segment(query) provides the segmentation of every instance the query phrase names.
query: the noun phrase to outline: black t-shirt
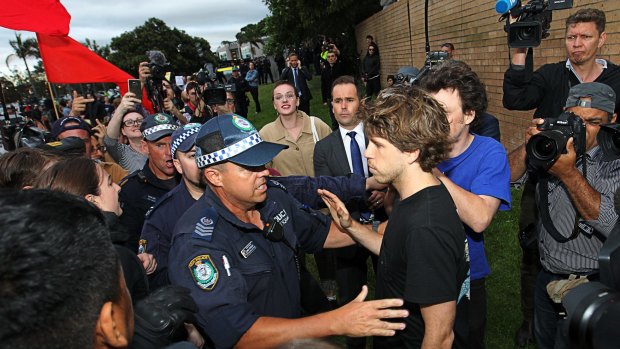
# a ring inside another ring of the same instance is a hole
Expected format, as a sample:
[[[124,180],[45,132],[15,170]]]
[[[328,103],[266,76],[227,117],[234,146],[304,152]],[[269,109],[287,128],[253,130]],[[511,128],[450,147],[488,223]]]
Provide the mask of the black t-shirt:
[[[406,327],[404,331],[398,331],[394,337],[374,337],[374,348],[420,348],[424,334],[424,324],[419,305],[457,301],[462,298],[458,305],[466,303],[468,296],[461,293],[468,293],[468,275],[469,267],[466,254],[466,238],[462,223],[457,214],[455,205],[448,191],[443,185],[428,187],[401,201],[393,210],[384,235],[379,257],[376,288],[376,298],[403,298],[410,315],[405,319]],[[461,314],[457,314],[457,322],[466,321]],[[463,334],[455,333],[461,339]]]

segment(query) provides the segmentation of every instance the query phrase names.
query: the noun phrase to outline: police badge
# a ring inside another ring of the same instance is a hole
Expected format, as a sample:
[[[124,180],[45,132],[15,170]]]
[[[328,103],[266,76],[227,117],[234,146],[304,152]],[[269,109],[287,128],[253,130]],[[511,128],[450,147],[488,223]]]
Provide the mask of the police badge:
[[[188,266],[193,277],[198,287],[206,291],[211,291],[215,286],[219,277],[219,273],[210,256],[208,255],[199,255],[191,260]]]

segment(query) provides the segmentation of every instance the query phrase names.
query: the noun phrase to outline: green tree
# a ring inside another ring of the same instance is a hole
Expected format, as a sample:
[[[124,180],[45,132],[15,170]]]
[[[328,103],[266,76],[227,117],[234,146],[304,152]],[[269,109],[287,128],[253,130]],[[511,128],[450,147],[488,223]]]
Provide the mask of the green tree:
[[[312,43],[318,35],[327,35],[335,40],[343,54],[350,57],[357,56],[356,47],[348,43],[354,43],[355,25],[364,19],[381,10],[380,1],[372,0],[320,0],[311,2],[303,0],[263,0],[272,14],[266,18],[266,32],[269,37],[267,52],[271,53],[280,52],[284,48],[298,48],[304,43]]]
[[[99,46],[96,42],[96,40],[92,40],[92,41],[88,38],[86,38],[84,42],[82,44],[98,55],[107,60],[110,55],[111,51],[110,47],[109,45]]]
[[[207,62],[216,62],[217,58],[212,52],[209,42],[202,38],[191,36],[182,30],[168,27],[162,20],[155,18],[150,18],[143,25],[136,27],[133,31],[126,32],[117,37],[112,38],[110,46],[111,51],[108,60],[133,76],[137,76],[137,70],[140,62],[149,61],[145,51],[154,50],[159,50],[165,55],[175,74],[180,75],[186,75],[196,72]]]
[[[9,40],[9,43],[15,52],[15,53],[8,55],[5,62],[8,68],[10,69],[10,62],[16,58],[22,59],[25,65],[29,81],[33,89],[34,94],[38,95],[33,78],[28,65],[27,60],[29,58],[40,58],[40,54],[37,41],[33,38],[29,38],[23,41],[20,33],[15,32],[16,40]]]
[[[266,35],[266,30],[265,19],[257,24],[249,24],[241,28],[240,31],[235,35],[240,47],[244,43],[249,43],[253,55],[255,55],[255,48],[260,48],[259,44],[263,45],[264,41],[263,39]]]

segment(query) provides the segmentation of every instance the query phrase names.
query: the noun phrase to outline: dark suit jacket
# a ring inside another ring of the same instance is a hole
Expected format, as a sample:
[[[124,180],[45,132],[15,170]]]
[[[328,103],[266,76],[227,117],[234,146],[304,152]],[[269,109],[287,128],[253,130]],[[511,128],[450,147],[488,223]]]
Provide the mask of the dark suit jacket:
[[[312,96],[309,88],[307,82],[308,81],[312,80],[312,75],[305,66],[297,69],[298,87],[301,93],[301,99],[307,100],[311,100]],[[295,86],[293,71],[291,67],[287,67],[282,70],[280,80],[287,80],[291,85]]]
[[[314,150],[314,164],[315,176],[341,176],[349,174],[353,172],[351,171],[339,128],[326,137],[316,143]],[[337,256],[347,258],[351,258],[355,253],[355,246],[336,249]],[[349,202],[346,206],[354,219],[359,219],[359,202]]]

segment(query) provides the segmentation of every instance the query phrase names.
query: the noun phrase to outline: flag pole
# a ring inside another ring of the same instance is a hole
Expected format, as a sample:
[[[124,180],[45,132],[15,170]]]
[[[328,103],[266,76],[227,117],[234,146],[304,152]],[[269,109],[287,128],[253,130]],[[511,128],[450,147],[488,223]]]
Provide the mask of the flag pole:
[[[60,119],[58,113],[58,109],[56,106],[56,102],[53,91],[52,92],[51,84],[47,80],[46,78],[46,83],[51,96],[52,102],[52,107],[54,111],[55,117],[56,115],[56,120]]]

